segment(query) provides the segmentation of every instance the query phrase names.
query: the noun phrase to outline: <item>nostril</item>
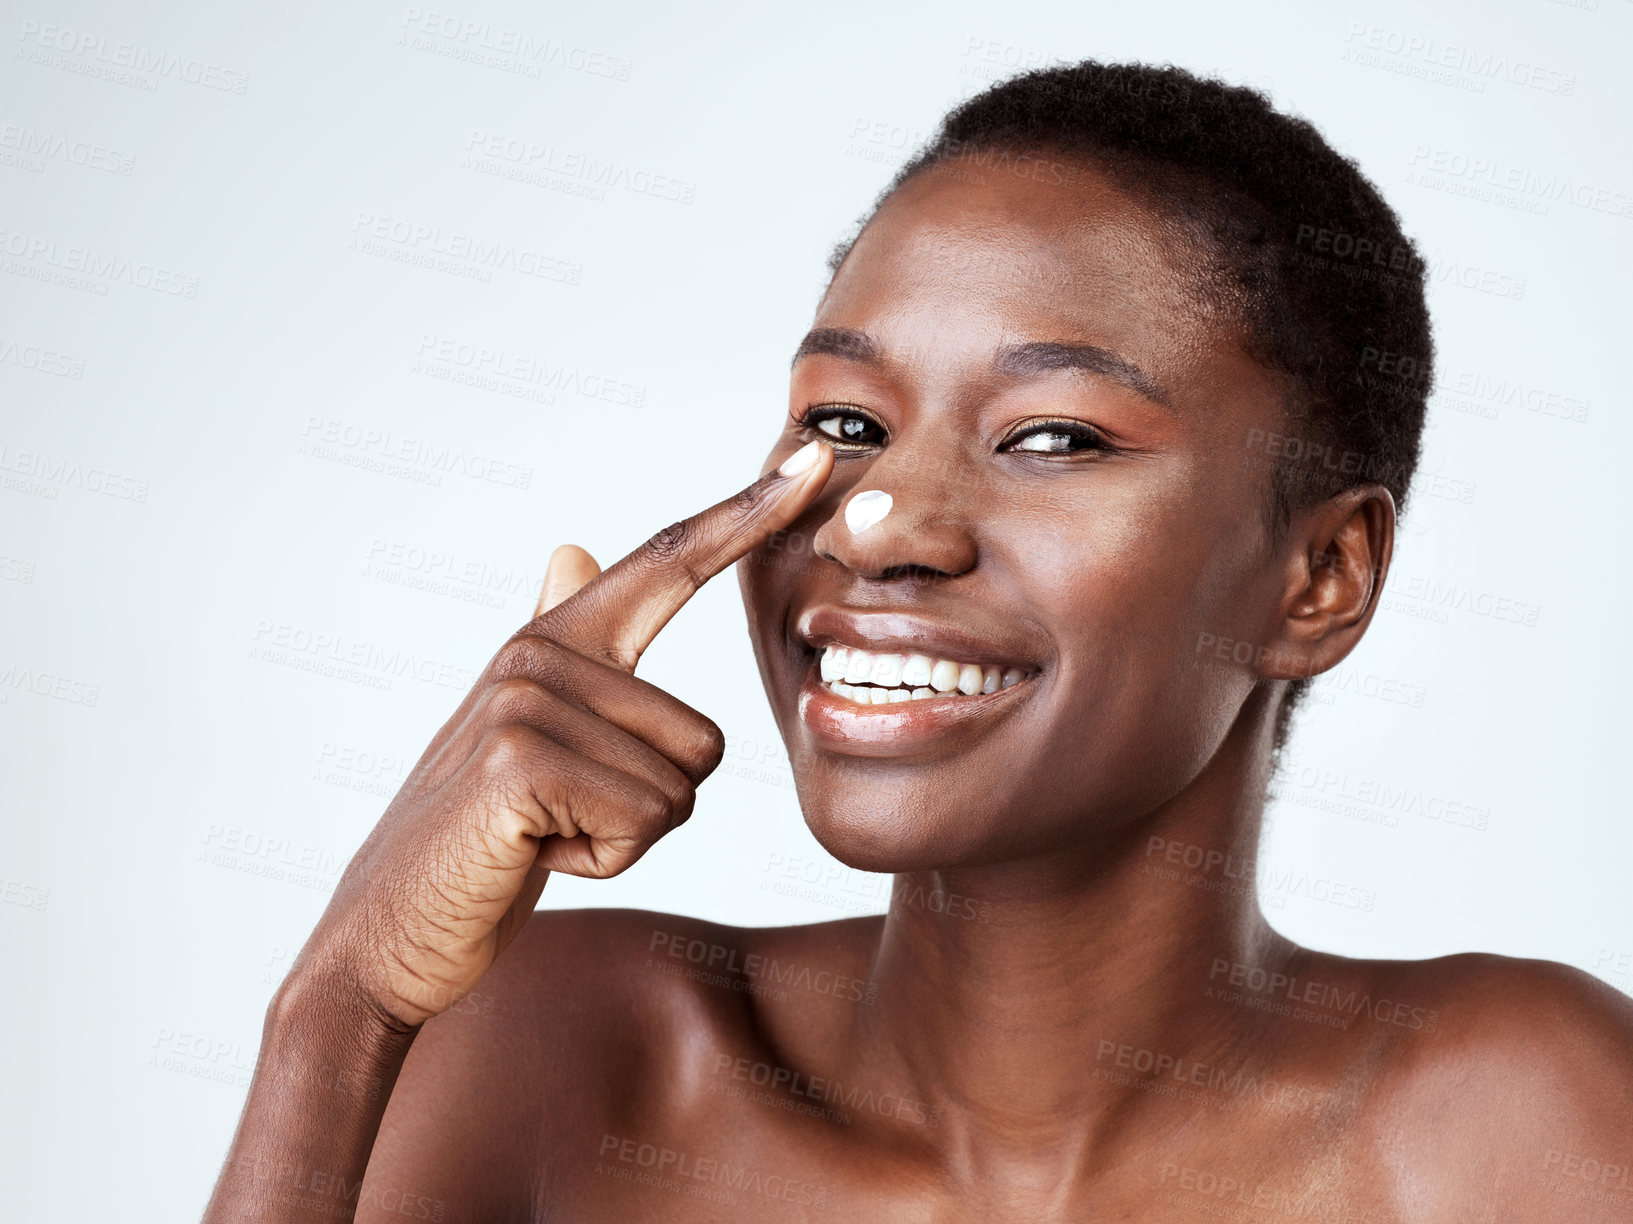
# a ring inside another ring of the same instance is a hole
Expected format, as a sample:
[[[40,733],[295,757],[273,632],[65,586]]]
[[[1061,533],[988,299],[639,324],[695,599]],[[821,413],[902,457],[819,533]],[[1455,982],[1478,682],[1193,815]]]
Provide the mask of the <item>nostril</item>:
[[[950,572],[931,566],[913,563],[887,567],[876,575],[875,581],[905,580],[910,584],[922,584],[955,577]]]

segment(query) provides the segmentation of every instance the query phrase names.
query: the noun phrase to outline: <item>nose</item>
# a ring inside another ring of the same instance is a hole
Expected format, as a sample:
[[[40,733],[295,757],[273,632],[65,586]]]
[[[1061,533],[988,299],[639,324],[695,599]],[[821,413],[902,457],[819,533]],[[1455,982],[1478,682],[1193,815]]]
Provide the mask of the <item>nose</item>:
[[[963,575],[976,565],[979,550],[971,527],[979,513],[978,499],[962,495],[974,491],[954,457],[915,456],[899,443],[869,462],[812,538],[815,554],[842,566],[858,576],[874,580]],[[876,512],[850,516],[852,522],[875,522],[856,532],[847,523],[847,508],[854,499],[869,492],[888,494],[890,509],[879,519]]]

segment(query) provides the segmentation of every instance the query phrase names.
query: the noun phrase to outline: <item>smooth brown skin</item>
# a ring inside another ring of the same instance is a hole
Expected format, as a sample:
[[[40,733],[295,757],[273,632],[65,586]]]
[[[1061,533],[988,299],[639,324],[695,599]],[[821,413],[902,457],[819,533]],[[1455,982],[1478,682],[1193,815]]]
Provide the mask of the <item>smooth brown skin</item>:
[[[511,641],[441,734],[360,854],[271,1009],[256,1083],[208,1219],[327,1220],[351,1204],[366,1221],[1093,1220],[1611,1221],[1633,1214],[1633,1004],[1586,974],[1555,964],[1474,954],[1413,963],[1348,959],[1294,947],[1265,924],[1248,878],[1268,779],[1274,709],[1287,679],[1331,669],[1361,640],[1389,565],[1396,511],[1386,490],[1360,487],[1302,513],[1274,546],[1263,517],[1266,472],[1246,440],[1282,425],[1276,386],[1227,324],[1185,292],[1196,256],[1172,227],[1087,170],[1065,187],[966,166],[914,179],[871,222],[820,304],[814,326],[870,333],[880,360],[818,352],[796,362],[787,423],[765,471],[823,432],[792,419],[812,404],[852,404],[882,429],[882,443],[838,450],[764,500],[731,500],[602,574],[581,550],[558,550],[544,604],[588,584]],[[752,639],[811,829],[845,863],[898,874],[890,915],[784,929],[739,929],[640,911],[530,912],[547,869],[614,875],[683,818],[723,748],[709,720],[628,673],[693,585],[753,547],[738,571]],[[887,756],[825,748],[798,719],[795,694],[813,656],[792,634],[798,612],[816,603],[917,612],[1037,660],[1030,693],[951,749]],[[1031,341],[1092,343],[1122,354],[1166,391],[1167,408],[1113,377],[1073,369],[1006,378],[989,365],[999,346]],[[1038,454],[1009,449],[1023,423],[1044,418],[1095,424],[1119,452]],[[845,498],[870,487],[893,494],[891,515],[859,537],[842,525]],[[1231,853],[1234,866],[1172,873],[1169,846]],[[1262,647],[1247,666],[1219,662],[1198,643],[1228,638]],[[727,966],[690,977],[686,943]],[[1259,972],[1284,975],[1273,994],[1230,983]]]

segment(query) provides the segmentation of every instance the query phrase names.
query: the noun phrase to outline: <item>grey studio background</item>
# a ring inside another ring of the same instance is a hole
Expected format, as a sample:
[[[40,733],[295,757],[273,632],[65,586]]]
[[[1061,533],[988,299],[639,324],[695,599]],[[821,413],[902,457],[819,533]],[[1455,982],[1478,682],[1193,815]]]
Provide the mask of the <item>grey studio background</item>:
[[[1016,69],[1085,56],[1171,61],[1262,88],[1316,124],[1378,182],[1428,256],[1442,363],[1425,456],[1381,611],[1361,649],[1313,691],[1276,792],[1257,885],[1272,921],[1298,942],[1357,955],[1420,957],[1474,949],[1561,960],[1633,989],[1626,798],[1625,486],[1633,178],[1623,155],[1632,106],[1630,2],[1150,4],[545,5],[459,0],[450,6],[2,4],[0,90],[0,723],[6,740],[0,919],[7,979],[4,1215],[18,1219],[182,1220],[202,1210],[247,1089],[266,1001],[388,797],[494,649],[527,617],[549,552],[570,539],[609,564],[656,530],[752,480],[781,425],[789,359],[823,285],[825,256],[949,105]],[[689,825],[613,882],[552,879],[543,906],[630,905],[758,926],[882,911],[887,882],[840,868],[805,832],[729,574],[708,586],[660,637],[640,673],[714,717],[731,745]]]

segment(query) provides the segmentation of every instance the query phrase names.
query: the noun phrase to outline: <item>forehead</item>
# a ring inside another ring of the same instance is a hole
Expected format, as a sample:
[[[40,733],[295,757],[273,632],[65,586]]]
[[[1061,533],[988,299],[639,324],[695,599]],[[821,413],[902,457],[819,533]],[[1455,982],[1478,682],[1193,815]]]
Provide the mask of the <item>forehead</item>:
[[[1221,368],[1244,358],[1238,330],[1199,292],[1208,257],[1179,223],[1142,204],[1085,162],[1051,160],[1045,155],[1028,163],[943,163],[917,175],[886,200],[858,237],[819,307],[815,325],[864,329],[879,337],[892,356],[922,367],[975,368],[1001,345],[1033,341],[1086,341],[1120,353],[1181,394],[1185,383],[1222,374]]]

